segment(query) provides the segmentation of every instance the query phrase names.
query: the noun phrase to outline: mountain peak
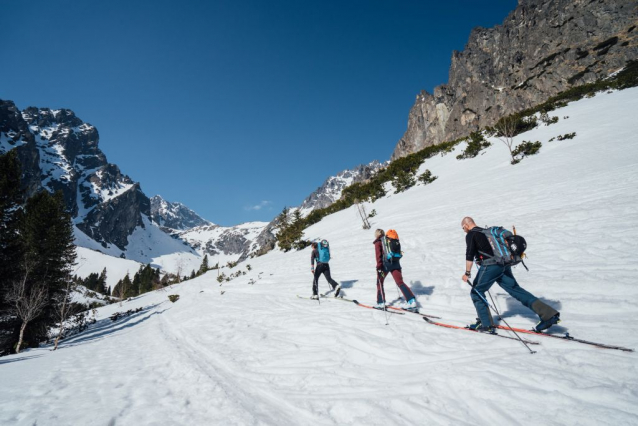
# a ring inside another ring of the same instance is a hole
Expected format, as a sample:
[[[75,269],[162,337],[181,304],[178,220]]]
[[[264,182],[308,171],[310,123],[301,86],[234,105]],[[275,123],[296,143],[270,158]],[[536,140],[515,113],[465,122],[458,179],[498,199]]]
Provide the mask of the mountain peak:
[[[299,208],[303,212],[307,212],[315,209],[324,208],[332,204],[340,198],[343,190],[348,186],[357,182],[362,182],[370,178],[378,170],[382,167],[382,164],[375,160],[368,164],[362,164],[350,169],[345,170],[340,172],[336,175],[327,178],[321,186],[304,200]]]
[[[158,195],[151,197],[151,216],[153,220],[161,226],[175,230],[183,231],[201,226],[211,226],[215,224],[202,218],[192,210],[180,202],[170,202]]]

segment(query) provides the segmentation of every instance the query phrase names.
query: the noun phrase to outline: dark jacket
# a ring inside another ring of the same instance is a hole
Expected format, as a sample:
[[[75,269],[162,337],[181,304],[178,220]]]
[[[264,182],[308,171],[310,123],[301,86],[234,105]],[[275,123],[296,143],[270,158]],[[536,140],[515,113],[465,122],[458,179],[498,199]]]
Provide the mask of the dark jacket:
[[[383,237],[376,239],[373,243],[375,247],[375,251],[376,267],[377,270],[383,270],[387,272],[395,270],[401,270],[400,260],[397,258],[395,258],[391,261],[387,260],[383,252],[382,239]]]
[[[466,234],[466,260],[471,261],[475,260],[480,266],[483,257],[486,257],[481,253],[483,253],[489,257],[493,256],[493,251],[487,238],[482,232],[482,228],[478,227],[475,227]]]

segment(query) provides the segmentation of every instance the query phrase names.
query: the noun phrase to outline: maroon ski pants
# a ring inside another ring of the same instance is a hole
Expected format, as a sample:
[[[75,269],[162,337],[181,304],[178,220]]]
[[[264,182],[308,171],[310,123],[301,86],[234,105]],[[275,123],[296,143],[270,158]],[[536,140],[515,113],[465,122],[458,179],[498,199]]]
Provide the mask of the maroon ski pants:
[[[401,291],[406,301],[412,300],[415,296],[410,289],[403,281],[402,273],[400,269],[397,269],[384,274],[377,272],[377,303],[382,303],[386,301],[384,288],[383,284],[384,284],[385,277],[389,274],[391,274],[396,284]]]

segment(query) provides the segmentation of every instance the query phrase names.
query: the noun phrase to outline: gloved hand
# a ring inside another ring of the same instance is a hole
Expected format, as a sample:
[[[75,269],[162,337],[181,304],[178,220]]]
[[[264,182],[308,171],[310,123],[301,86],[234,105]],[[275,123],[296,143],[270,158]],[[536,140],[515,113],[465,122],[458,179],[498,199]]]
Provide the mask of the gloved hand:
[[[377,272],[379,276],[384,277],[385,275],[385,271],[382,269],[377,269]]]

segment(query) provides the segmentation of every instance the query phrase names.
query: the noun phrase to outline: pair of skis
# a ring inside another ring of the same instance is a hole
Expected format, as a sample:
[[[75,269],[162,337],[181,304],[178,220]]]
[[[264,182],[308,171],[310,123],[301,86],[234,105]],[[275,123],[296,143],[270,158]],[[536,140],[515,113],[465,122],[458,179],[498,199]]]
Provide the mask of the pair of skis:
[[[634,349],[626,348],[621,346],[604,344],[571,337],[568,332],[564,335],[554,334],[539,332],[533,330],[529,330],[518,328],[512,328],[504,326],[499,325],[495,327],[499,329],[508,330],[528,334],[564,340],[586,344],[601,348],[608,349],[613,349],[628,352],[634,352]]]
[[[495,327],[498,329],[539,336],[549,338],[559,339],[588,345],[600,348],[618,350],[626,352],[634,352],[633,349],[615,345],[611,345],[574,338],[567,333],[564,335],[552,334],[517,328],[499,325]],[[440,317],[393,306],[386,306],[385,312],[393,314],[403,315],[409,313],[421,316],[428,324],[450,329],[463,330],[475,333],[480,333],[465,327],[434,321],[432,319],[440,319]],[[341,297],[332,298],[322,294],[320,297],[330,299],[340,300],[346,302],[353,303],[358,306],[369,309],[384,311],[383,308],[368,305],[361,303],[356,300],[348,299]],[[514,340],[519,340],[518,338],[496,334],[482,333],[481,334]],[[540,343],[522,339],[525,343],[536,345]],[[298,296],[297,297],[305,299],[311,299],[308,297]]]
[[[379,307],[364,304],[356,300],[343,298],[344,297],[338,297],[334,300],[340,300],[346,302],[353,303],[358,306],[369,309],[381,311],[385,311],[391,314],[402,315],[409,313],[421,316],[424,320],[430,324],[446,328],[464,330],[471,332],[478,333],[477,331],[462,327],[444,323],[433,321],[435,319],[441,319],[441,317],[422,313],[418,311],[410,310],[394,306],[386,306],[386,309]],[[519,340],[509,336],[507,336],[496,334],[485,334],[489,335],[504,338],[515,340]],[[536,342],[532,342],[527,340],[523,340],[529,344],[539,344]],[[298,296],[299,298],[310,299],[309,297]],[[324,295],[321,295],[322,298],[329,298]]]
[[[440,319],[440,317],[432,315],[420,313],[421,312],[393,306],[386,306],[386,311],[390,313],[400,314],[411,313],[421,316],[427,323],[446,328],[464,330],[476,333],[478,333],[478,331],[467,328],[439,322],[432,320],[435,319]],[[344,301],[350,301],[357,305],[365,308],[369,308],[377,310],[384,311],[383,308],[362,304],[356,300],[350,300],[344,299]],[[510,339],[519,341],[519,339],[504,335],[484,333],[492,336]],[[521,339],[526,343],[535,345],[539,343]],[[395,312],[397,311],[403,311],[401,312]]]

